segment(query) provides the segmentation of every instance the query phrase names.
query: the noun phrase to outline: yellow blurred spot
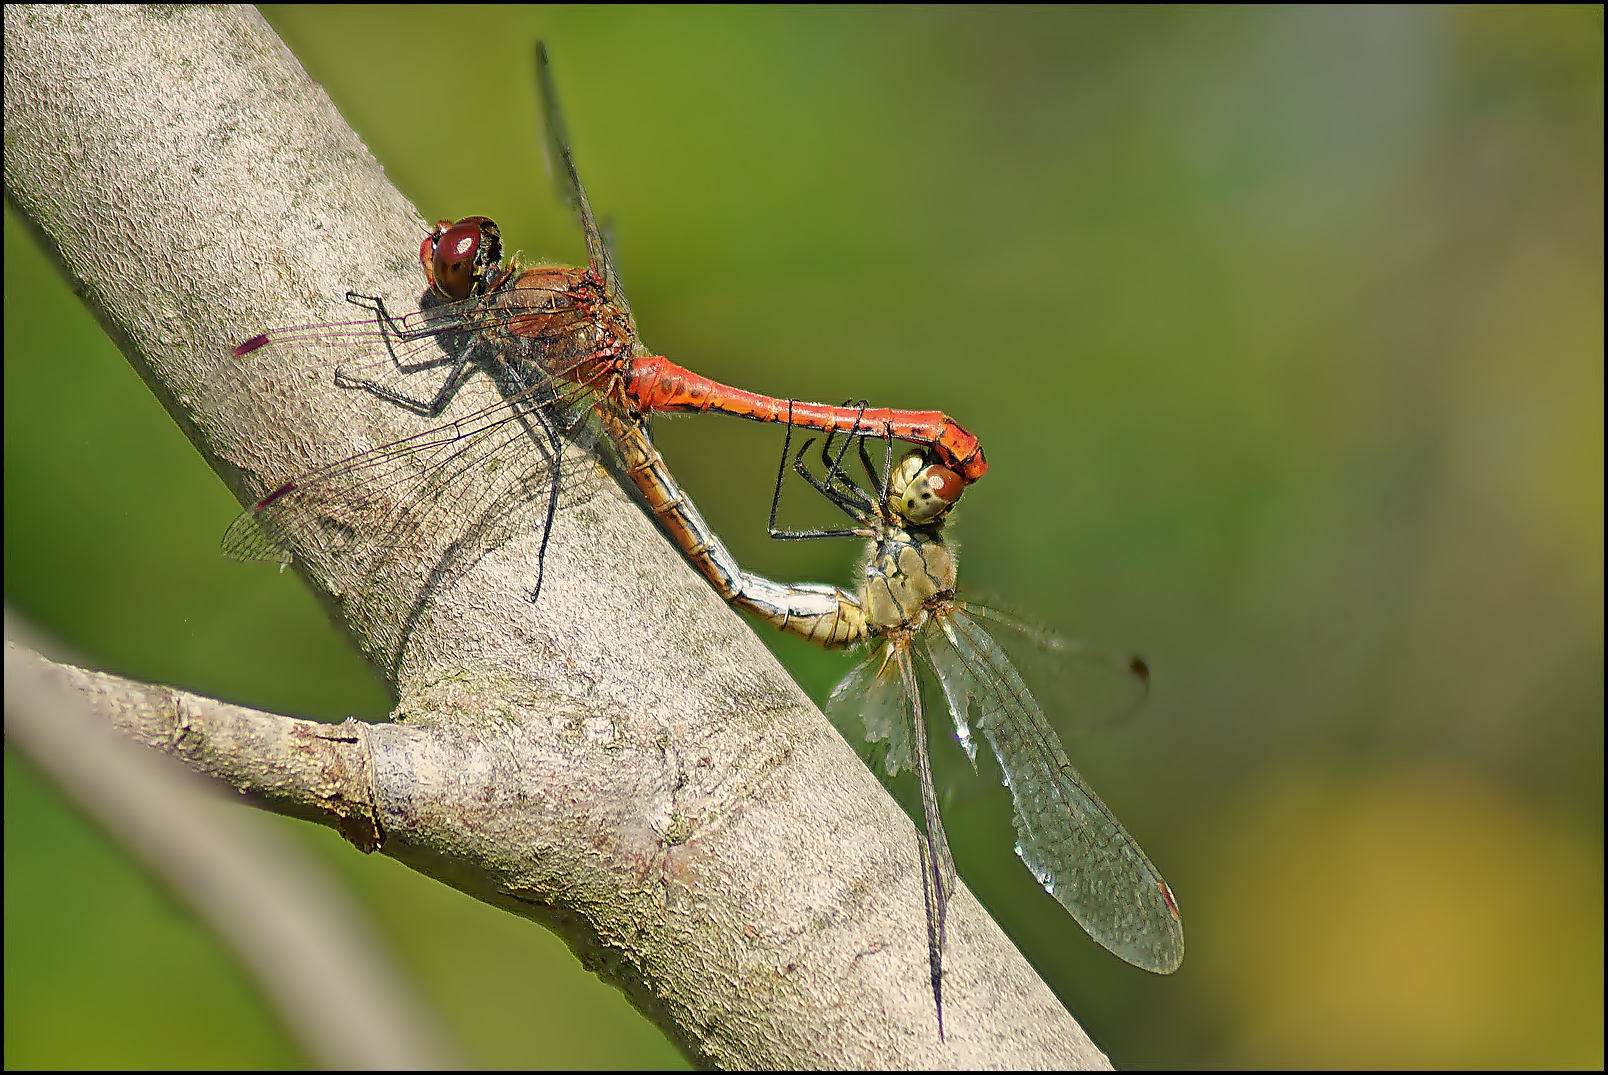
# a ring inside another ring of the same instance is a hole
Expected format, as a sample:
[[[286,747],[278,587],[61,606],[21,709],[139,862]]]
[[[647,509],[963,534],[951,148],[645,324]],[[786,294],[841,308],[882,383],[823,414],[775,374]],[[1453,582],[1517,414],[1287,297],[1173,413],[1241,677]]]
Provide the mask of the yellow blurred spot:
[[[1582,835],[1562,832],[1527,806],[1465,775],[1410,771],[1360,786],[1315,778],[1284,780],[1254,795],[1250,806],[1226,831],[1231,834],[1208,888],[1195,894],[1191,941],[1197,979],[1228,1010],[1231,1060],[1253,1066],[1334,1067],[1601,1067],[1603,1063],[1603,901],[1601,848]]]

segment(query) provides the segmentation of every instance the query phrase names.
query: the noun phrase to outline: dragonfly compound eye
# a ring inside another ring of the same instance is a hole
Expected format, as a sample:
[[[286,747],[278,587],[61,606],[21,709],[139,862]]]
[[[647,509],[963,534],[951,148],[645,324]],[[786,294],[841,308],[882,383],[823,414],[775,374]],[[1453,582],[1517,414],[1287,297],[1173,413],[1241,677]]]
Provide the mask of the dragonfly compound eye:
[[[901,516],[912,523],[920,525],[933,521],[950,508],[959,498],[964,489],[964,482],[956,472],[935,463],[921,469],[905,487],[898,499],[898,511]]]
[[[429,248],[429,273],[433,290],[442,296],[455,301],[486,292],[488,279],[497,272],[501,257],[500,234],[494,222],[481,216],[462,219],[450,227],[439,226],[426,243]],[[426,253],[421,247],[421,260]]]

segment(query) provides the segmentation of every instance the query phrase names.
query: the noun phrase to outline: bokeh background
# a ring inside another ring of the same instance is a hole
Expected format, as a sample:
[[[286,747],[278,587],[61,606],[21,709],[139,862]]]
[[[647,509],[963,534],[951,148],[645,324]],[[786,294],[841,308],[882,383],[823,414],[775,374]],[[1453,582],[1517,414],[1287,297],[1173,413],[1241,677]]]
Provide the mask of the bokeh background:
[[[615,233],[621,271],[649,346],[720,379],[782,395],[946,408],[985,440],[993,469],[957,513],[963,580],[1084,638],[1143,651],[1155,672],[1152,701],[1131,723],[1075,745],[1075,760],[1175,886],[1187,922],[1188,958],[1170,979],[1131,969],[1087,940],[1011,856],[1007,803],[982,800],[949,822],[962,875],[1119,1066],[1591,1066],[1603,1064],[1603,189],[1601,8],[1134,10],[547,10],[268,8],[288,44],[427,218],[490,214],[528,254],[575,263],[585,257],[578,232],[550,192],[536,140],[530,45],[549,40],[583,178]],[[238,508],[8,213],[5,230],[5,583],[7,600],[101,667],[302,716],[383,718],[384,690],[292,575],[220,560],[216,541]],[[221,947],[8,750],[5,763],[5,1061],[7,1066],[293,1066],[302,1060]],[[657,1031],[540,929],[288,821],[345,879],[476,1060],[490,1066],[658,1066],[681,1062]],[[658,422],[661,450],[742,560],[778,578],[850,581],[857,550],[846,543],[775,544],[762,530],[779,441],[775,430],[712,417]],[[848,660],[764,634],[801,683],[822,701]]]

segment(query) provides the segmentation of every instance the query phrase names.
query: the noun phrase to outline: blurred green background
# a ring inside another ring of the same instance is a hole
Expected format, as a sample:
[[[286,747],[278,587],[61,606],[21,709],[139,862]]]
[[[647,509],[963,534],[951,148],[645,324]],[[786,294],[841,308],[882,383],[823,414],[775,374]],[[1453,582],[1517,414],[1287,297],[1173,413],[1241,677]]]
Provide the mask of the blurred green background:
[[[426,217],[494,216],[512,247],[573,264],[585,256],[577,230],[550,193],[535,137],[530,45],[548,39],[583,178],[615,234],[621,271],[648,346],[722,380],[784,396],[945,408],[982,437],[994,468],[956,514],[964,581],[1083,638],[1142,650],[1155,672],[1151,704],[1120,730],[1074,745],[1074,759],[1175,886],[1186,920],[1189,957],[1165,980],[1128,967],[1090,942],[1012,857],[1007,804],[983,801],[949,822],[962,875],[1119,1066],[1601,1066],[1603,1062],[1603,189],[1601,8],[1177,10],[539,10],[268,8],[268,18]],[[103,668],[327,720],[387,713],[383,689],[293,576],[217,557],[235,505],[8,212],[5,235],[5,586],[9,601]],[[294,1066],[300,1057],[221,947],[9,751],[5,787],[5,1061],[7,1066]],[[657,1031],[538,928],[288,821],[345,878],[473,1056],[487,1066],[655,1066],[680,1062]],[[698,417],[657,423],[661,450],[741,560],[777,578],[850,581],[857,550],[847,543],[771,543],[762,529],[779,437],[751,423]],[[818,701],[848,660],[764,635]]]

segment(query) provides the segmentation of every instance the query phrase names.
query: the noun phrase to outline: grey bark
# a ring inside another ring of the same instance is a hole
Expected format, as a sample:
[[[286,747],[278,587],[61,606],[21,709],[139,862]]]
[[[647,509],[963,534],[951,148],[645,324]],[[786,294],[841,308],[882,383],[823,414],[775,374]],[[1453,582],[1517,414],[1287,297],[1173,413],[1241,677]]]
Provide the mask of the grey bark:
[[[82,811],[112,836],[216,932],[241,963],[309,1058],[323,1068],[372,1070],[462,1068],[458,1050],[379,943],[365,917],[323,867],[263,819],[229,804],[216,787],[164,754],[141,748],[140,743],[164,747],[188,762],[191,750],[226,751],[230,740],[217,734],[184,739],[186,723],[213,729],[217,708],[239,717],[231,706],[52,663],[16,644],[17,621],[6,610],[5,725],[8,746],[22,750]],[[248,733],[278,728],[313,736],[337,734],[324,724],[267,718],[241,729]],[[261,758],[240,750],[231,756],[246,764],[243,783],[256,784]],[[192,766],[203,772],[217,771],[205,763]]]
[[[604,481],[559,514],[540,601],[526,601],[541,526],[514,528],[484,554],[443,573],[457,541],[480,532],[476,519],[439,520],[446,529],[403,533],[381,559],[362,546],[298,560],[297,569],[389,677],[399,702],[393,723],[335,728],[241,710],[212,722],[182,715],[219,704],[163,688],[101,685],[107,693],[165,691],[165,728],[107,714],[115,725],[290,814],[315,817],[443,882],[556,930],[589,967],[620,988],[696,1062],[725,1067],[1105,1067],[1104,1057],[964,886],[950,908],[943,1042],[930,995],[918,836],[911,822],[740,619],[727,609],[617,487]],[[427,428],[418,416],[370,401],[360,407],[325,375],[235,362],[230,347],[268,326],[353,319],[341,296],[354,289],[411,310],[422,285],[415,257],[425,224],[263,20],[251,9],[6,7],[5,176],[8,197],[27,217],[114,340],[211,465],[246,504],[291,476]],[[290,788],[295,764],[338,754],[355,800],[324,798],[316,781]],[[494,399],[479,377],[469,390]]]

